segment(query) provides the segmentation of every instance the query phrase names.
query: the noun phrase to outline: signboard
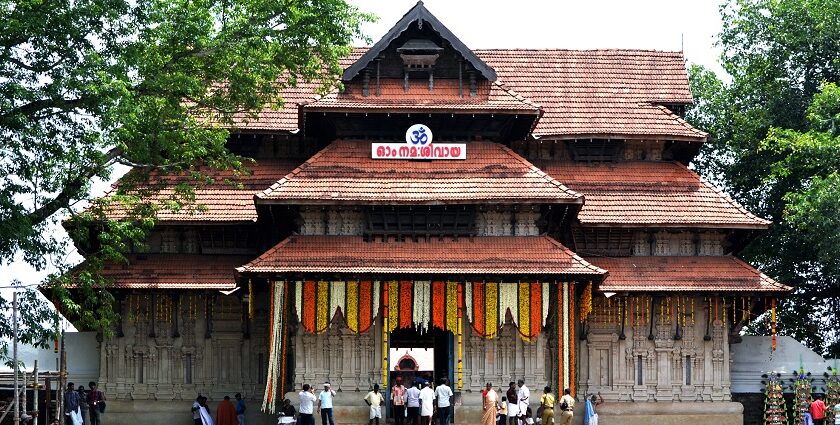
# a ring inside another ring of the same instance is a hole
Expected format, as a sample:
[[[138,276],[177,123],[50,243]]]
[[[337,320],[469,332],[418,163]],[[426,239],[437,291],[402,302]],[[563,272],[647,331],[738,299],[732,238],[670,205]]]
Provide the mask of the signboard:
[[[448,143],[433,145],[433,135],[431,129],[422,124],[414,124],[406,130],[405,139],[405,143],[371,143],[371,154],[373,159],[397,159],[420,160],[436,160],[443,159],[462,160],[466,159],[466,144],[456,144]]]

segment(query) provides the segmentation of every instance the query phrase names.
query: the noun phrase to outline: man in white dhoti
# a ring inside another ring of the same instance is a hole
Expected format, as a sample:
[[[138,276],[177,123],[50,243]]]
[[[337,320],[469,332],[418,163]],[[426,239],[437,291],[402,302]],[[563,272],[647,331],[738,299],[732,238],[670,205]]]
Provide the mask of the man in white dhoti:
[[[520,423],[525,424],[526,415],[529,405],[530,392],[527,386],[525,385],[524,380],[520,379],[517,383],[518,388],[517,393],[519,404],[519,412]]]

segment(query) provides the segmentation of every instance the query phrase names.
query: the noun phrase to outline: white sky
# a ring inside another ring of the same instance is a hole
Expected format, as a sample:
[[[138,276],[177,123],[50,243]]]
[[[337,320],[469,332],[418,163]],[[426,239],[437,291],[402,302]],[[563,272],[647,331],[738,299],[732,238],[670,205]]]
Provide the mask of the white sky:
[[[469,48],[566,48],[570,49],[631,48],[679,51],[683,50],[688,62],[701,64],[719,73],[723,73],[718,60],[721,51],[713,45],[715,36],[720,30],[719,0],[592,0],[578,1],[558,0],[552,1],[530,0],[505,1],[501,0],[427,0],[423,4]],[[413,0],[349,0],[363,11],[375,13],[379,18],[378,22],[366,25],[363,30],[375,43],[417,2]],[[50,271],[38,272],[20,261],[0,269],[0,288],[7,285],[15,278],[30,285],[39,283]],[[100,194],[107,190],[108,184],[98,184],[95,191]],[[68,253],[67,258],[76,261],[82,260],[78,254]],[[5,297],[9,292],[1,289]]]

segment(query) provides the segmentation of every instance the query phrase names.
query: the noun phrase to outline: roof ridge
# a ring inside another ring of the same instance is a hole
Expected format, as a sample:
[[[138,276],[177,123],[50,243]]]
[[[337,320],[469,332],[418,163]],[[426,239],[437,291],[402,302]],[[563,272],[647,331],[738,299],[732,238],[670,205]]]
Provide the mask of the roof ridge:
[[[540,52],[627,52],[650,53],[665,53],[679,55],[684,55],[684,52],[673,50],[647,49],[639,48],[602,48],[580,49],[556,47],[534,48],[521,48],[517,47],[507,48],[494,48],[481,48],[473,49],[474,52],[491,52],[496,51],[508,53],[515,52],[531,51]]]
[[[571,189],[541,169],[537,167],[532,163],[512,150],[512,149],[500,143],[493,142],[500,146],[508,155],[517,160],[530,169],[536,172],[538,176],[539,176],[551,184],[558,186],[560,190],[564,191],[564,192],[581,200],[581,203],[585,202],[585,198],[583,194],[577,192]]]
[[[725,201],[755,221],[768,226],[772,224],[772,221],[761,218],[752,213],[732,198],[725,192],[723,190],[716,187],[709,182],[702,176],[690,169],[685,165],[677,161],[674,161],[676,164],[697,177],[701,183],[721,197]]]

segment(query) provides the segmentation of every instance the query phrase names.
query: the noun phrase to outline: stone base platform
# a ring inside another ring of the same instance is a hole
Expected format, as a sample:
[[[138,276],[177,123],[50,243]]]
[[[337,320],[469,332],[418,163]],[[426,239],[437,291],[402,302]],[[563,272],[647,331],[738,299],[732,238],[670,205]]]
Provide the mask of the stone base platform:
[[[608,402],[599,407],[600,424],[605,425],[687,425],[743,425],[743,405],[735,402],[664,402],[612,403]],[[104,425],[143,425],[147,424],[193,425],[191,413],[192,401],[161,401],[149,400],[117,401],[109,401],[106,413],[102,417]],[[367,424],[368,409],[362,399],[364,395],[360,393],[341,393],[336,397],[335,416],[338,425],[356,425]],[[478,396],[466,395],[461,406],[456,409],[455,425],[480,425],[481,409]],[[276,415],[268,415],[259,411],[260,401],[248,401],[248,409],[246,419],[246,425],[275,425],[278,421]],[[574,425],[583,424],[584,403],[578,401],[576,405]],[[208,403],[214,417],[218,401],[212,401]],[[288,395],[297,408],[297,396]],[[320,417],[315,422],[320,425]]]

